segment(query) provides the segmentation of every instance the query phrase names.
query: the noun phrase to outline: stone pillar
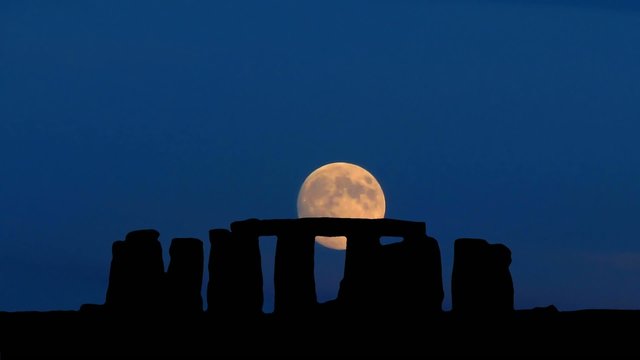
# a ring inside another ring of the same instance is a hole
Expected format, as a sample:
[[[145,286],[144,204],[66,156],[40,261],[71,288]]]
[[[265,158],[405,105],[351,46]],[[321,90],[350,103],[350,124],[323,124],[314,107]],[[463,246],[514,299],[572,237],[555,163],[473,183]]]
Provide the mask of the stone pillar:
[[[176,238],[172,240],[170,248],[170,262],[166,276],[167,303],[169,311],[176,313],[198,313],[202,312],[203,304],[201,291],[202,291],[203,268],[204,264],[203,244],[201,240],[193,238]]]
[[[492,244],[490,247],[490,265],[491,278],[494,279],[492,291],[491,291],[495,296],[492,302],[496,311],[509,311],[514,310],[514,289],[512,277],[509,268],[512,261],[511,252],[509,248],[502,244]]]
[[[441,258],[438,244],[435,239],[422,234],[408,237],[401,242],[382,246],[380,253],[380,303],[388,314],[412,316],[420,315],[442,311],[442,303],[444,296],[442,280]]]
[[[162,308],[163,300],[163,292],[164,268],[161,245],[158,240],[159,234],[156,230],[139,230],[128,233],[124,241],[116,241],[113,245],[113,254],[106,300],[106,304],[108,308],[120,311],[134,311],[138,312],[157,311]]]
[[[315,238],[314,234],[306,234],[302,232],[286,232],[278,235],[276,248],[274,276],[275,296],[274,313],[281,315],[310,313],[317,304],[314,270],[314,258]]]
[[[359,313],[364,313],[378,310],[377,298],[379,300],[379,254],[380,246],[379,236],[365,232],[355,232],[347,235],[347,243],[344,274],[342,281],[341,281],[337,300],[350,312]]]
[[[109,275],[109,280],[107,289],[105,305],[111,308],[121,308],[126,302],[126,295],[128,292],[127,288],[131,286],[127,282],[127,274],[130,261],[127,257],[127,253],[125,249],[125,241],[119,240],[112,243],[112,256]]]
[[[491,245],[486,241],[481,239],[457,239],[454,245],[454,266],[452,276],[452,303],[453,311],[461,313],[480,314],[494,314],[498,312],[508,312],[513,310],[513,299],[514,295],[513,284],[509,268],[511,261],[511,251],[503,244]]]
[[[408,272],[413,275],[412,283],[418,285],[412,288],[411,294],[407,295],[415,305],[421,305],[426,312],[441,312],[444,298],[444,293],[442,277],[442,268],[440,248],[436,239],[423,234],[414,238],[407,238],[406,241],[409,253],[415,254],[412,261],[409,262],[410,266]]]
[[[225,229],[214,229],[209,232],[211,247],[209,263],[209,282],[207,292],[208,312],[222,317],[233,316],[251,317],[262,314],[263,296],[263,283],[258,234],[250,231],[241,231],[231,232]]]

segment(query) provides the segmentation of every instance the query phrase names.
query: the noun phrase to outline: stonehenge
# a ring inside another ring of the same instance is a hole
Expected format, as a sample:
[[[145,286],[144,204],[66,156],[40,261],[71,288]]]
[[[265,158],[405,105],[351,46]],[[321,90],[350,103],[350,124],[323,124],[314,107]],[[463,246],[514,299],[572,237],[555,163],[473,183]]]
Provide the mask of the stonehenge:
[[[259,242],[261,236],[273,236],[277,238],[273,281],[275,293],[274,316],[295,318],[314,313],[318,308],[314,270],[315,236],[346,236],[347,242],[344,272],[333,307],[345,313],[365,315],[374,312],[395,317],[424,316],[441,312],[444,296],[440,250],[437,240],[426,235],[426,223],[385,219],[302,218],[267,220],[250,219],[231,223],[230,229],[213,229],[209,231],[210,251],[209,256],[206,312],[216,317],[254,317],[263,314],[262,307],[264,301],[262,263]],[[127,234],[124,241],[114,241],[109,281],[104,307],[109,310],[127,312],[139,311],[146,312],[162,311],[177,314],[195,314],[205,311],[201,294],[204,271],[204,246],[201,240],[193,238],[176,238],[171,242],[169,267],[165,273],[158,231],[153,230],[137,230]],[[482,313],[505,313],[513,310],[513,283],[509,269],[512,254],[506,246],[479,239],[457,239],[454,246],[454,264],[451,287],[453,312],[469,314]],[[401,237],[401,242],[383,245],[379,239],[385,236]]]

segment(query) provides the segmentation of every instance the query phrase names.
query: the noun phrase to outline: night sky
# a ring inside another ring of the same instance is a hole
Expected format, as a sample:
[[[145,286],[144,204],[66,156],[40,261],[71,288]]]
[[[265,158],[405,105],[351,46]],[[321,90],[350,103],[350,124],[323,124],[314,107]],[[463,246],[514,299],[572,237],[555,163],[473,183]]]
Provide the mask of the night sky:
[[[336,161],[353,162],[371,171],[385,191],[388,218],[427,222],[427,233],[440,241],[446,309],[450,309],[449,288],[455,238],[479,237],[511,248],[516,309],[554,304],[561,310],[592,308],[640,308],[640,180],[640,5],[635,1],[481,1],[272,1],[4,1],[0,3],[0,311],[78,309],[82,303],[104,303],[113,242],[134,229],[154,228],[160,231],[167,267],[169,242],[175,237],[196,237],[205,241],[205,254],[209,251],[207,232],[247,218],[295,218],[297,193],[307,175],[321,165]],[[320,301],[335,298],[345,254],[317,247],[317,288]],[[273,237],[262,241],[266,311],[273,308]]]

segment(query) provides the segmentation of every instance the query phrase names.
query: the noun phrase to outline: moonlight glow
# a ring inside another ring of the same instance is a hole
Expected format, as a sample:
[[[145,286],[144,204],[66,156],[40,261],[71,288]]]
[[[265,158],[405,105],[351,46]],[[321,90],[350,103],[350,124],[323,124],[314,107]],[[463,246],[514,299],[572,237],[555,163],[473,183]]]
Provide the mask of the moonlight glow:
[[[384,218],[385,210],[385,198],[381,187],[377,180],[366,170],[356,165],[342,162],[326,164],[312,172],[305,180],[300,190],[297,203],[298,217],[326,217],[349,218]],[[346,237],[316,237],[316,241],[328,248],[346,250]]]

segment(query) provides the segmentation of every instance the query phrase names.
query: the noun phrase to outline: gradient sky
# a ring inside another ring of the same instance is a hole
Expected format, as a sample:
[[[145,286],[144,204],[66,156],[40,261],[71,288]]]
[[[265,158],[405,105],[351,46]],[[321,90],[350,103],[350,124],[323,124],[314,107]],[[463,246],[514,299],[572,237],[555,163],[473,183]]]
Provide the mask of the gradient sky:
[[[461,237],[480,237],[512,248],[516,308],[555,305],[562,310],[590,308],[640,308],[640,240],[637,227],[640,205],[640,7],[636,1],[396,1],[9,1],[0,4],[0,311],[78,309],[82,303],[104,303],[113,241],[136,229],[154,228],[160,231],[167,266],[169,241],[174,237],[196,237],[204,240],[208,254],[207,231],[247,218],[295,218],[297,192],[308,173],[334,160],[356,163],[374,173],[386,193],[387,217],[427,222],[427,233],[440,241],[447,309],[454,240]],[[317,288],[321,301],[335,297],[345,254],[317,249]],[[266,309],[272,308],[273,238],[263,241]]]

